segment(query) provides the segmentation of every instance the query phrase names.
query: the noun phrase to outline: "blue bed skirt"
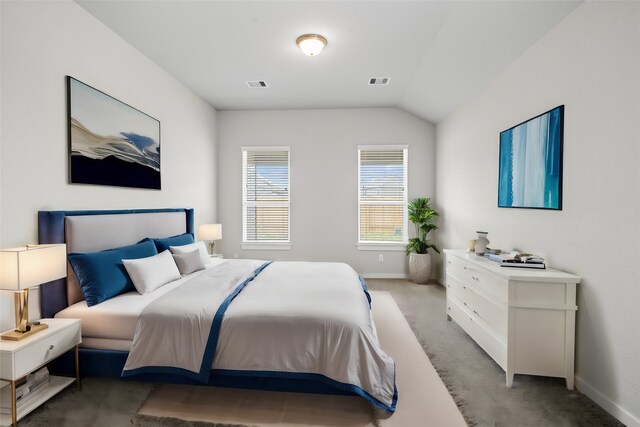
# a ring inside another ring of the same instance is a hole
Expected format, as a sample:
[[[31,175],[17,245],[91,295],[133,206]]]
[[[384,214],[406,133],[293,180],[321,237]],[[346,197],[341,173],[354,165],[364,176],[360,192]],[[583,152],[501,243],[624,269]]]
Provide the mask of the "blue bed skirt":
[[[81,377],[113,377],[129,381],[153,382],[179,384],[206,385],[233,388],[266,390],[271,391],[299,392],[338,395],[359,395],[353,392],[336,388],[336,384],[330,385],[324,380],[309,378],[287,378],[272,376],[248,376],[217,370],[211,375],[208,384],[189,379],[180,375],[162,374],[142,374],[122,379],[121,375],[129,352],[81,348],[79,352]],[[52,374],[75,376],[74,352],[70,351],[55,360],[49,366]]]

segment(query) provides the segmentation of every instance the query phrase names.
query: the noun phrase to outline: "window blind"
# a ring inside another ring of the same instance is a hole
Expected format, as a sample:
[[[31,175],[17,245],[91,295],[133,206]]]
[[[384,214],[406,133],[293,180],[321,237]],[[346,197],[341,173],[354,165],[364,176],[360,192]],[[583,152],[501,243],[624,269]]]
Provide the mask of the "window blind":
[[[243,159],[243,242],[289,242],[290,238],[289,215],[290,206],[289,169],[289,147],[248,147],[242,149]]]
[[[359,148],[359,193],[358,197],[359,217],[359,242],[383,243],[392,242],[403,243],[407,241],[407,148],[403,146],[389,146],[383,147],[367,146]]]

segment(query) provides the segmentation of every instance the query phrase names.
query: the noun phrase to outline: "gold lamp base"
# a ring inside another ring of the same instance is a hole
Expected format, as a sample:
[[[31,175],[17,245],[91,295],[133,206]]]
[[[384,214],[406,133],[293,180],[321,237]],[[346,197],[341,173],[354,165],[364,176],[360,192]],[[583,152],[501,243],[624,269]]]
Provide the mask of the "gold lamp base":
[[[36,325],[32,324],[28,321],[28,308],[29,290],[25,289],[14,293],[14,308],[16,328],[0,335],[0,339],[7,340],[18,341],[45,329],[49,326],[41,323]]]
[[[48,325],[43,323],[36,325],[31,325],[30,331],[23,332],[18,330],[14,330],[1,334],[0,338],[4,340],[19,341],[32,335],[43,330],[48,328]]]

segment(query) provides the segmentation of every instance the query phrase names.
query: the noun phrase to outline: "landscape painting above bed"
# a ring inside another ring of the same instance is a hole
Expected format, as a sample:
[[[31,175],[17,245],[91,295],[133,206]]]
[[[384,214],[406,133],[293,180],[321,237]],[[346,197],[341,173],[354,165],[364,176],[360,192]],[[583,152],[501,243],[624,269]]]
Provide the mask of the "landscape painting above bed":
[[[70,183],[103,185],[155,189],[161,189],[160,160],[160,122],[152,117],[72,77],[67,76],[67,95]]]
[[[562,171],[564,106],[561,105],[500,133],[498,207],[525,208],[562,210]]]

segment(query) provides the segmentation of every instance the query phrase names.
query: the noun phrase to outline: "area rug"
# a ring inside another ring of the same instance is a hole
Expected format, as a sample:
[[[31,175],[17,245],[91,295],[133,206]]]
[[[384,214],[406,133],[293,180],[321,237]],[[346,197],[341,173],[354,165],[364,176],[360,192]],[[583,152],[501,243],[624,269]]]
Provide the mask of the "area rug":
[[[396,380],[399,396],[396,413],[388,417],[374,410],[363,399],[356,397],[245,390],[222,388],[163,384],[157,387],[139,409],[138,414],[149,418],[174,419],[223,425],[256,426],[262,427],[281,426],[398,427],[425,426],[466,426],[465,422],[453,399],[442,382],[389,292],[372,291],[372,311],[381,346],[396,361]]]

